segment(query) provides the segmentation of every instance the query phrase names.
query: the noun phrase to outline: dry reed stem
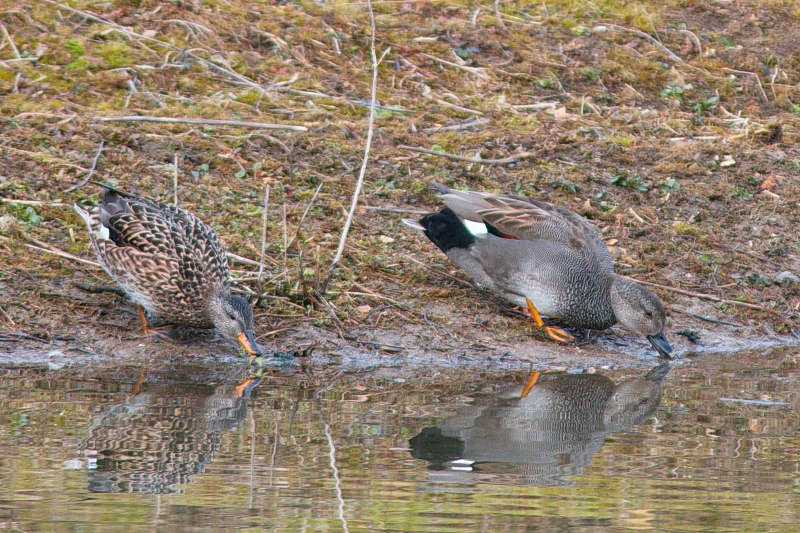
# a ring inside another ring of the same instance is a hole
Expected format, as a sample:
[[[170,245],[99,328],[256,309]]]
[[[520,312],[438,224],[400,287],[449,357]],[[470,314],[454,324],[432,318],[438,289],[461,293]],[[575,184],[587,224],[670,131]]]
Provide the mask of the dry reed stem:
[[[175,207],[179,206],[178,205],[178,157],[177,152],[174,156],[173,181],[173,202]]]
[[[104,144],[104,139],[101,138],[101,142],[100,143],[97,151],[87,175],[83,181],[69,188],[64,191],[65,193],[70,192],[79,188],[83,186],[90,181],[92,176],[95,171],[97,163],[102,151]]]
[[[642,31],[631,28],[608,23],[605,24],[605,26],[633,33],[643,38],[647,39],[650,43],[663,52],[671,59],[672,59],[678,63],[683,64],[684,63],[683,59],[676,55],[654,37]]]
[[[536,154],[532,152],[522,152],[505,158],[497,159],[493,159],[473,158],[446,153],[427,149],[419,147],[413,147],[399,144],[398,148],[410,151],[415,152],[442,157],[458,161],[476,164],[495,165],[501,165],[514,163],[526,158],[532,157]]]
[[[284,125],[241,121],[186,118],[158,117],[141,116],[121,116],[117,117],[95,117],[91,120],[99,122],[142,122],[171,123],[176,124],[181,123],[216,126],[226,126],[250,128],[280,130],[306,132],[307,128],[303,126]]]
[[[367,4],[369,9],[371,28],[370,50],[372,63],[372,78],[370,104],[370,108],[368,120],[368,129],[363,158],[359,175],[353,195],[350,209],[342,231],[339,246],[330,266],[329,266],[326,278],[320,290],[320,295],[324,295],[334,269],[343,253],[347,237],[356,209],[359,197],[363,186],[373,135],[379,62],[375,48],[375,21],[371,1],[368,0]],[[386,49],[381,59],[389,52],[390,48]]]
[[[257,281],[261,292],[261,285],[264,267],[264,262],[266,247],[267,228],[268,216],[268,210],[270,191],[270,187],[268,184],[265,191],[263,209],[262,233],[261,238],[261,251]]]
[[[22,242],[19,243],[31,249],[51,254],[74,261],[89,265],[94,267],[101,268],[100,264],[96,262],[84,259],[52,247],[38,240],[28,237],[34,244],[36,245]],[[9,238],[4,236],[0,236],[0,240],[10,242],[14,242]]]
[[[758,75],[754,72],[744,71],[722,67],[721,70],[737,74],[750,76],[755,79],[761,94],[765,102],[769,102],[768,98]]]

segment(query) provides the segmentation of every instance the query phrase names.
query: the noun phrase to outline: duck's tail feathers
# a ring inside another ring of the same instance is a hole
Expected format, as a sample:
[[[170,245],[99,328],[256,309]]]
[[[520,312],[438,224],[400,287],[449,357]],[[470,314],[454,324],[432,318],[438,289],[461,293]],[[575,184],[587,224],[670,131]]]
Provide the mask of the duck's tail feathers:
[[[453,249],[468,249],[471,245],[475,243],[475,237],[468,230],[453,210],[449,208],[445,208],[440,211],[426,215],[417,223],[423,230],[426,236],[439,248],[446,254]]]
[[[439,193],[444,203],[463,219],[478,223],[483,223],[483,216],[479,213],[483,210],[492,209],[492,205],[486,202],[484,198],[486,195],[482,193],[471,192],[456,190],[435,182],[431,182],[431,186]]]
[[[84,221],[87,226],[90,236],[93,240],[98,236],[103,239],[110,239],[110,234],[109,229],[101,223],[97,212],[99,208],[95,207],[84,206],[80,204],[73,204],[74,209]]]
[[[88,227],[89,231],[93,231],[93,225],[92,216],[88,208],[77,203],[72,205],[77,214],[81,217]]]

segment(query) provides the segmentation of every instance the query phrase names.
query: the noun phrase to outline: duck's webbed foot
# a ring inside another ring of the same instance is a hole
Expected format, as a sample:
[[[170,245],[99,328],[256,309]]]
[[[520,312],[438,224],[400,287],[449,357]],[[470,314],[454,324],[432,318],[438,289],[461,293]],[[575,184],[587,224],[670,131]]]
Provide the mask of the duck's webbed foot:
[[[556,326],[547,326],[531,300],[526,298],[526,302],[528,310],[536,327],[543,329],[546,336],[551,339],[561,343],[567,343],[576,340],[573,336],[561,328]]]
[[[145,335],[154,336],[162,340],[173,343],[177,343],[181,342],[180,336],[174,325],[170,324],[163,324],[154,328],[149,325],[144,310],[141,305],[137,304],[136,307],[140,317]]]

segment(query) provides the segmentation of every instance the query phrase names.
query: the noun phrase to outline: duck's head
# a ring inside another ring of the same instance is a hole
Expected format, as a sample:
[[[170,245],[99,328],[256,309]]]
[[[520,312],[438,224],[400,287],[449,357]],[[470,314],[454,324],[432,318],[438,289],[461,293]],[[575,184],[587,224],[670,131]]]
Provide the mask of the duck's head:
[[[255,340],[253,328],[253,314],[249,303],[243,298],[239,296],[233,296],[223,290],[213,295],[209,303],[209,315],[217,330],[225,337],[240,344],[251,357],[261,356],[263,352]]]
[[[646,288],[626,278],[615,276],[610,292],[611,302],[613,310],[618,322],[630,331],[647,337],[655,349],[664,357],[671,357],[672,349],[663,332],[666,319],[665,309],[659,298]]]

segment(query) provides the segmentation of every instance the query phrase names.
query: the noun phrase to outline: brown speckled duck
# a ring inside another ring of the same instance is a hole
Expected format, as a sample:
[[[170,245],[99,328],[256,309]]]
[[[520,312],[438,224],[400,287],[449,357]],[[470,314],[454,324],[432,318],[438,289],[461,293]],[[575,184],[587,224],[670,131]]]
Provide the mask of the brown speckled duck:
[[[145,332],[173,339],[169,332],[173,325],[200,328],[215,328],[226,338],[239,342],[252,357],[263,354],[254,337],[252,308],[244,298],[230,295],[228,260],[216,233],[196,216],[185,210],[162,203],[133,196],[106,186],[101,205],[92,207],[74,204],[75,209],[87,224],[93,249],[102,267],[124,290],[136,304]],[[165,320],[167,324],[154,329],[149,326],[143,309]]]
[[[645,336],[662,356],[669,357],[672,349],[664,335],[665,311],[658,297],[644,287],[627,278],[615,274],[609,252],[593,226],[583,217],[565,208],[525,197],[453,190],[439,183],[432,183],[447,207],[420,220],[404,220],[405,224],[420,230],[455,263],[463,269],[481,286],[497,293],[510,302],[528,308],[536,325],[543,328],[548,337],[560,342],[574,340],[570,334],[558,327],[545,325],[540,315],[549,317],[566,326],[584,329],[604,330],[618,322],[630,331]],[[482,233],[472,234],[466,226],[481,223]]]

